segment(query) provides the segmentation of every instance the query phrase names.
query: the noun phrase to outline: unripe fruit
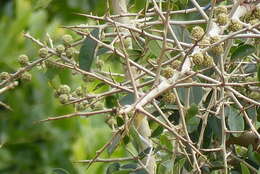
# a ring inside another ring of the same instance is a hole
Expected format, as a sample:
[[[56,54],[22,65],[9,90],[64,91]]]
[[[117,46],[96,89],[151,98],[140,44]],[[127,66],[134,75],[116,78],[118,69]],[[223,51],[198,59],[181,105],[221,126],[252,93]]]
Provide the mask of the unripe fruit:
[[[192,55],[192,60],[195,65],[202,65],[204,60],[204,57],[202,53],[200,52],[196,53]]]
[[[63,104],[67,103],[69,100],[69,96],[66,94],[61,94],[61,96],[60,94],[58,98],[60,102],[62,104]]]
[[[80,102],[82,103],[77,103],[76,102],[75,107],[77,111],[82,111],[86,109],[86,106],[84,102]]]
[[[218,44],[220,45],[215,46],[212,48],[211,49],[212,52],[216,55],[221,55],[224,51],[224,49],[222,45],[224,44],[222,43]],[[221,40],[219,36],[214,36],[210,38],[210,43],[213,44],[220,41]]]
[[[244,27],[243,26],[238,20],[231,20],[230,25],[229,23],[228,29],[233,32],[240,30]]]
[[[20,78],[22,81],[31,81],[32,77],[32,75],[28,72],[26,72],[22,74]]]
[[[60,54],[64,52],[65,50],[65,49],[64,45],[61,44],[57,46],[56,49],[57,53]]]
[[[200,44],[198,44],[200,48],[205,48],[209,46],[210,44],[210,42],[209,38],[204,38],[198,43]]]
[[[66,52],[66,56],[69,58],[73,57],[73,56],[75,53],[75,49],[72,47],[68,48],[67,48],[65,52]]]
[[[69,86],[67,85],[61,85],[58,90],[58,93],[61,94],[69,94],[71,90]]]
[[[166,103],[171,104],[175,103],[176,99],[176,97],[174,93],[170,91],[167,91],[167,92],[163,94],[162,101],[164,101]]]
[[[194,39],[198,40],[202,38],[204,34],[205,33],[203,28],[199,26],[196,26],[192,28],[191,35]]]
[[[76,88],[75,92],[77,96],[82,97],[84,94],[82,87],[77,87],[79,88]]]
[[[174,72],[174,70],[170,67],[166,67],[166,68],[162,70],[162,76],[163,76],[168,79],[169,78],[171,78],[173,76]]]
[[[9,79],[10,78],[10,74],[7,72],[1,72],[0,75],[0,80],[4,81],[5,80]]]
[[[20,55],[18,59],[19,64],[23,67],[28,65],[29,63],[29,59],[27,55]]]
[[[212,66],[214,63],[213,57],[206,54],[205,56],[204,54],[204,57],[203,66],[208,67]]]
[[[227,8],[223,6],[218,6],[220,7],[216,7],[214,10],[214,12],[215,16],[216,16],[222,13],[227,14],[228,12]]]
[[[41,58],[46,58],[48,55],[48,49],[46,48],[43,48],[39,49],[38,53]]]
[[[210,43],[213,44],[221,40],[222,39],[218,36],[213,36],[211,37],[210,38]]]
[[[70,45],[68,44],[72,43],[73,39],[71,35],[67,34],[65,35],[63,35],[62,39],[65,45]]]
[[[212,54],[218,55],[222,55],[220,54],[224,53],[224,49],[222,45],[218,45],[213,47],[212,46],[211,51],[214,53]]]
[[[176,60],[171,63],[171,67],[174,69],[179,69],[182,62],[180,60]]]
[[[220,25],[225,25],[229,22],[229,18],[227,14],[223,13],[221,13],[217,15],[217,23]]]

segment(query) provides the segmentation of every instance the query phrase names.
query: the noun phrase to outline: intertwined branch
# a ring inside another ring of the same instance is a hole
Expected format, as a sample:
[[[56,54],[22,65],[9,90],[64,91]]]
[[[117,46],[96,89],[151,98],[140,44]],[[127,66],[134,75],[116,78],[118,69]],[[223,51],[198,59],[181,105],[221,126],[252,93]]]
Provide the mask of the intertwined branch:
[[[135,99],[133,103],[125,105],[120,104],[115,108],[110,109],[103,108],[97,111],[86,112],[82,111],[56,117],[49,117],[41,122],[82,116],[87,117],[99,114],[111,115],[116,114],[122,116],[125,120],[124,125],[118,127],[112,126],[115,132],[113,138],[102,147],[93,160],[85,161],[91,164],[95,162],[109,162],[131,160],[137,160],[141,167],[150,173],[155,173],[156,166],[148,166],[157,164],[148,162],[159,155],[150,150],[146,161],[140,160],[136,157],[106,160],[97,158],[105,149],[114,142],[116,135],[120,134],[120,139],[129,134],[133,121],[146,118],[155,122],[164,128],[165,132],[169,133],[175,149],[168,149],[174,158],[179,154],[184,155],[192,167],[194,173],[200,173],[204,166],[214,167],[207,155],[209,153],[221,152],[223,163],[222,169],[223,173],[229,173],[230,162],[234,159],[245,164],[254,172],[258,172],[255,168],[237,156],[234,150],[234,144],[247,147],[251,144],[255,150],[259,151],[260,134],[257,130],[256,123],[247,112],[251,108],[259,108],[260,104],[257,94],[260,90],[257,80],[250,81],[244,80],[255,75],[250,72],[245,72],[245,68],[250,65],[259,63],[259,50],[252,53],[248,58],[234,61],[231,57],[231,50],[235,43],[236,39],[245,39],[247,43],[259,42],[260,35],[259,26],[260,7],[256,3],[236,1],[232,4],[221,6],[213,0],[208,14],[199,4],[196,0],[190,0],[195,8],[173,11],[169,8],[162,8],[161,3],[152,0],[147,7],[138,13],[130,13],[126,11],[113,15],[108,12],[103,16],[96,16],[89,14],[76,14],[96,22],[96,25],[85,24],[65,27],[83,38],[67,45],[65,49],[74,48],[82,44],[86,38],[96,42],[99,48],[103,48],[107,50],[105,54],[114,54],[120,57],[122,66],[125,71],[121,73],[109,72],[99,69],[88,71],[81,68],[77,60],[73,60],[64,50],[60,52],[58,48],[54,48],[50,39],[48,45],[36,39],[28,33],[24,35],[41,47],[47,49],[48,55],[31,63],[1,82],[0,94],[14,86],[13,81],[19,78],[21,74],[42,63],[60,68],[66,68],[79,75],[92,79],[96,79],[109,86],[109,90],[102,93],[90,93],[79,96],[70,96],[61,98],[64,104],[84,105],[88,107],[96,107],[98,103],[102,103],[107,96],[133,94]],[[201,87],[203,92],[202,100],[196,104],[199,111],[193,116],[201,119],[201,125],[198,140],[194,140],[189,131],[188,118],[189,109],[193,106],[190,102],[190,96],[194,87]],[[221,141],[212,143],[211,148],[203,148],[205,133],[210,117],[214,117],[221,122]],[[240,131],[231,130],[227,123],[227,108],[232,107],[237,109],[249,129]],[[159,43],[160,51],[153,59],[137,61],[132,59],[129,50],[133,49],[133,42],[142,53],[140,60],[149,50],[149,41],[155,41]],[[174,24],[183,28],[204,23],[207,27],[205,33],[202,27],[196,26],[190,31],[189,42],[179,38],[173,28]],[[180,124],[175,124],[168,119],[172,113],[165,109],[165,104],[173,104],[180,116]],[[203,19],[195,20],[175,20],[174,15],[180,14],[184,15],[190,13],[200,14]],[[142,142],[154,150],[157,145],[156,140],[145,137],[139,131],[139,136]],[[100,37],[95,37],[90,31],[97,28],[100,32]],[[256,20],[248,21],[245,16],[255,14]],[[184,100],[179,92],[179,88],[184,88]],[[115,76],[124,78],[123,82],[116,81]],[[154,115],[155,111],[159,113],[159,117]],[[233,138],[232,134],[240,134]],[[145,126],[149,128],[148,121]],[[103,59],[101,54],[98,59]],[[246,87],[247,91],[242,91]],[[246,95],[250,93],[256,95]],[[138,129],[138,124],[134,127]],[[140,113],[143,117],[139,118]]]

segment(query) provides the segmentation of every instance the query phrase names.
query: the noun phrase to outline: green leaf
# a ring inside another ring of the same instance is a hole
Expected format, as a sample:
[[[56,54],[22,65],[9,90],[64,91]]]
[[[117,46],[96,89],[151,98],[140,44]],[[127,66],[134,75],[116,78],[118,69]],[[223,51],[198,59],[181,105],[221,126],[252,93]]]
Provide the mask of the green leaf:
[[[107,150],[108,148],[108,154],[111,155],[116,149],[120,142],[121,138],[121,134],[117,134],[114,138],[112,142],[108,147]]]
[[[108,108],[112,108],[117,106],[117,98],[114,96],[107,96],[105,99],[105,106]]]
[[[113,174],[129,174],[134,170],[130,169],[125,169],[127,170],[121,170],[113,172]]]
[[[226,110],[228,119],[228,125],[231,131],[243,131],[244,129],[244,120],[242,114],[240,114],[237,110],[232,107],[228,107],[224,110]],[[233,133],[232,135],[237,137],[240,136],[240,133]]]
[[[244,165],[241,161],[240,165],[241,165],[242,174],[250,174],[250,172],[246,165]]]
[[[119,101],[120,105],[125,106],[126,105],[130,105],[134,103],[135,99],[134,94],[130,93],[129,94],[125,96]]]
[[[255,50],[256,50],[254,46],[247,44],[243,44],[245,45],[242,45],[235,49],[231,56],[231,60],[232,59],[242,58],[247,56],[255,52]]]
[[[84,41],[82,47],[80,48],[79,59],[79,65],[82,70],[90,71],[92,65],[95,59],[96,55],[95,53],[97,45],[98,45],[97,42],[92,39],[88,36],[87,36]],[[99,37],[99,29],[94,29],[90,34],[94,37],[98,39]]]
[[[53,168],[52,174],[69,174],[69,172],[64,169],[60,168],[55,168],[54,170]]]
[[[106,174],[112,174],[116,171],[119,171],[120,167],[120,164],[118,163],[112,163],[114,164],[110,164],[106,171]]]
[[[189,119],[193,117],[198,114],[198,109],[197,105],[193,103],[192,105],[191,103],[191,105],[187,111],[187,115],[186,118]]]
[[[117,116],[116,119],[118,128],[119,127],[121,126],[124,125],[124,121],[122,117]]]
[[[158,136],[162,134],[164,129],[160,124],[152,133],[151,136],[153,138]]]
[[[34,8],[33,6],[34,10],[37,10],[43,8],[47,8],[52,1],[53,0],[37,0],[37,1],[34,6]]]
[[[161,51],[161,47],[159,43],[159,41],[155,40],[150,40],[148,43],[148,47],[151,53],[157,57],[159,57]]]
[[[200,123],[200,118],[196,117],[194,117],[190,118],[187,122],[187,128],[189,133],[191,133],[197,130],[198,127]]]
[[[184,157],[182,160],[181,158],[178,162],[174,164],[173,173],[176,173],[177,174],[181,173],[181,169],[182,169],[184,164],[186,160]]]

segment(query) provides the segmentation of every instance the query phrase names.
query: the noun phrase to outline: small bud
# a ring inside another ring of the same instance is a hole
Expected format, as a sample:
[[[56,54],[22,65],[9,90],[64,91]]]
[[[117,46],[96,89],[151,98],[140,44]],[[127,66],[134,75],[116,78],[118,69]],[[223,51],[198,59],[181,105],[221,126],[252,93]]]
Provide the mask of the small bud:
[[[212,66],[214,63],[213,57],[206,54],[205,56],[204,54],[204,57],[203,66],[208,67]]]
[[[64,45],[61,44],[57,46],[56,49],[57,53],[60,54],[64,52],[65,50],[65,49]]]
[[[64,104],[68,102],[69,100],[69,96],[66,94],[62,94],[58,96],[60,97],[58,98],[61,104]]]
[[[9,79],[10,78],[10,74],[7,72],[1,72],[0,75],[0,80],[4,81],[5,80]]]
[[[196,26],[192,28],[191,35],[194,39],[198,40],[201,39],[204,34],[205,33],[203,28],[199,26]]]
[[[73,57],[75,53],[75,49],[72,47],[68,48],[67,48],[65,52],[66,52],[66,56],[69,58]]]
[[[71,35],[67,34],[65,35],[63,35],[62,39],[65,45],[70,45],[68,44],[72,43],[73,39]]]
[[[204,57],[202,53],[200,52],[193,54],[192,57],[193,63],[196,65],[202,65],[204,60]]]
[[[20,55],[18,59],[19,64],[23,67],[28,65],[29,63],[29,59],[27,55]]]
[[[39,49],[38,53],[41,58],[46,58],[48,55],[48,49],[46,48],[43,48]]]
[[[229,22],[229,18],[227,14],[223,13],[221,13],[217,15],[217,23],[222,26],[227,24]]]
[[[32,75],[28,72],[26,72],[22,74],[20,78],[22,81],[31,81],[32,77]]]
[[[171,104],[175,103],[176,99],[176,97],[174,93],[170,91],[168,91],[164,93],[162,98],[162,102],[163,101],[166,103]]]
[[[180,60],[176,60],[171,63],[171,67],[174,69],[179,69],[182,62]]]
[[[230,25],[229,23],[228,29],[233,32],[240,30],[244,27],[243,26],[238,20],[231,20]]]
[[[223,6],[218,6],[220,7],[216,7],[214,10],[214,12],[215,16],[216,16],[222,13],[227,14],[228,12],[227,8]]]
[[[58,90],[58,93],[61,94],[69,94],[71,90],[69,86],[67,85],[61,85]]]
[[[162,76],[163,76],[168,79],[169,78],[171,78],[173,76],[174,72],[174,70],[170,67],[166,67],[166,68],[162,70]]]

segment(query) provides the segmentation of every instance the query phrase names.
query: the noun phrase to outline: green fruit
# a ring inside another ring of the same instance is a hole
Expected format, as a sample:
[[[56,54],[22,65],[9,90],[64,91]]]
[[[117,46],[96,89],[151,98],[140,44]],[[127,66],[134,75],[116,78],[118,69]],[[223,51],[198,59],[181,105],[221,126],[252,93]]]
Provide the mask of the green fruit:
[[[75,49],[72,47],[68,47],[70,48],[67,48],[65,52],[66,52],[66,56],[69,58],[73,57],[75,53]]]
[[[60,102],[62,104],[63,104],[67,103],[69,100],[69,96],[66,94],[61,94],[61,96],[60,94],[58,98]]]
[[[29,63],[29,59],[27,55],[20,55],[18,59],[19,64],[23,67],[28,65]]]
[[[176,98],[175,94],[171,91],[168,91],[164,93],[162,98],[162,102],[163,101],[166,103],[171,104],[175,103],[176,99]]]
[[[203,67],[204,66],[209,67],[213,65],[214,63],[213,57],[208,55],[204,55]]]
[[[219,25],[225,25],[229,22],[229,18],[227,14],[223,13],[221,13],[217,15],[217,20],[216,20]]]
[[[193,54],[192,57],[193,63],[196,65],[202,65],[204,61],[204,57],[202,53],[200,52]]]
[[[174,72],[174,71],[171,67],[167,67],[163,69],[162,72],[162,76],[163,76],[168,79],[169,78],[171,78],[173,76]]]
[[[240,30],[244,27],[243,26],[238,20],[231,20],[230,25],[229,23],[228,29],[233,32],[235,32]]]
[[[199,47],[201,48],[205,48],[209,46],[210,45],[210,41],[209,38],[203,38],[199,43]]]
[[[76,102],[75,107],[77,111],[82,111],[86,109],[86,106],[84,102],[79,102],[81,103],[77,103]]]
[[[42,48],[38,50],[40,51],[38,53],[41,58],[46,58],[48,55],[48,49],[46,48]]]
[[[171,63],[171,67],[174,69],[179,69],[182,63],[180,60],[176,60]]]
[[[67,85],[61,85],[58,90],[58,93],[61,94],[69,94],[71,90],[69,86]]]
[[[0,75],[0,80],[4,81],[5,80],[9,79],[10,78],[10,74],[7,72],[1,72]]]
[[[64,45],[61,44],[56,47],[56,52],[59,54],[63,53],[65,50],[65,49]]]
[[[28,72],[26,72],[22,74],[20,78],[22,81],[31,81],[32,77],[32,75]]]
[[[220,7],[216,7],[214,10],[214,12],[215,16],[216,16],[222,13],[227,14],[228,12],[227,8],[223,6],[218,6]]]
[[[196,26],[192,28],[191,35],[195,40],[198,40],[202,38],[204,34],[205,33],[203,28],[199,26]]]
[[[82,87],[77,87],[79,88],[76,88],[75,92],[77,96],[82,97],[84,94]]]
[[[67,34],[65,35],[63,35],[62,39],[65,45],[68,45],[73,42],[73,39],[71,35]]]

